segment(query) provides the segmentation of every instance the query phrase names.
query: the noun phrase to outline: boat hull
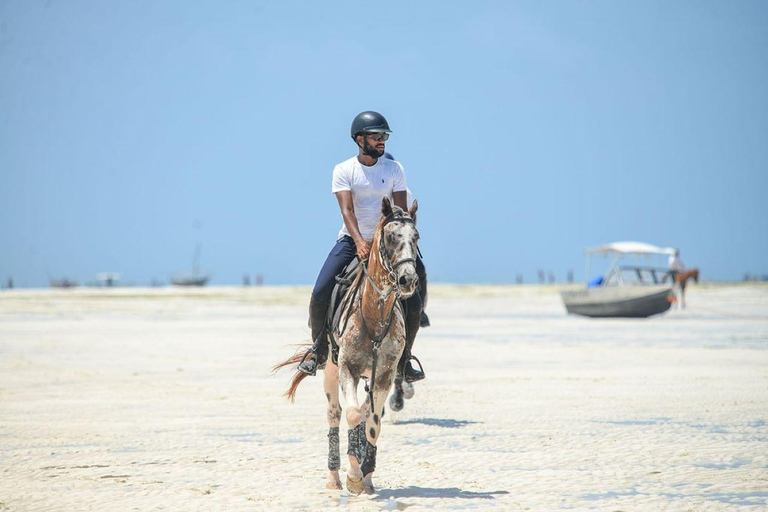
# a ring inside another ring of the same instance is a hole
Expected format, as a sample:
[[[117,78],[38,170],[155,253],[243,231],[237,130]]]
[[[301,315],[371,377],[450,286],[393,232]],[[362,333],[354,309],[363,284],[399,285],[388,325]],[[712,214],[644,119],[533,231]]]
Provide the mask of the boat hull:
[[[206,285],[210,278],[209,276],[178,276],[171,279],[172,284],[176,286],[196,286],[201,287]]]
[[[636,287],[607,287],[593,288],[577,291],[568,291],[561,294],[568,313],[581,315],[589,317],[608,318],[614,317],[643,318],[662,313],[671,307],[670,296],[672,290],[671,286],[638,286]]]

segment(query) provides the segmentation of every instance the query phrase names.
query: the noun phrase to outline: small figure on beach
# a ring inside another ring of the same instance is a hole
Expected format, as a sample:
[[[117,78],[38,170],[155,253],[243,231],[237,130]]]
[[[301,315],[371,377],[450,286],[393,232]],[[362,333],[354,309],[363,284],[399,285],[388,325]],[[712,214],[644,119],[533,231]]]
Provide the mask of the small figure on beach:
[[[669,257],[668,265],[673,287],[678,289],[676,295],[679,308],[685,308],[685,292],[688,280],[693,279],[697,284],[699,279],[699,269],[694,267],[686,270],[680,257],[680,250],[676,248],[674,254]]]
[[[683,271],[684,267],[682,260],[680,258],[680,250],[676,248],[674,254],[669,256],[668,265],[668,269],[671,276],[671,280],[673,284],[676,282],[676,277],[679,272]]]

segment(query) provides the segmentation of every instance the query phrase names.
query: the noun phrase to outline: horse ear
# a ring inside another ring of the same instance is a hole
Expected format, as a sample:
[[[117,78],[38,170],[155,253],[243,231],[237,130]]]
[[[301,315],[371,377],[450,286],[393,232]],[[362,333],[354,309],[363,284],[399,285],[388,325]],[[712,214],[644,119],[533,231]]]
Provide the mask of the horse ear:
[[[409,215],[414,221],[415,223],[416,219],[416,213],[418,209],[418,201],[419,200],[415,199],[409,211],[408,210]]]
[[[382,203],[382,214],[385,218],[386,217],[392,214],[392,205],[390,200],[388,196],[383,196]]]

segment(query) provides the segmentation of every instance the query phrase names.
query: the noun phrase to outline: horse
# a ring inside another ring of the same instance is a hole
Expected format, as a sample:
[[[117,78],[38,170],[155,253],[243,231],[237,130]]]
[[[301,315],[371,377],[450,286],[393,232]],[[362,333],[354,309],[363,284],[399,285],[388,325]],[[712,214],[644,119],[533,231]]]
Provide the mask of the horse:
[[[386,195],[382,200],[382,217],[376,228],[368,259],[350,287],[342,303],[341,331],[338,336],[338,360],[336,365],[331,357],[325,366],[323,384],[327,402],[328,440],[328,489],[341,489],[339,428],[342,410],[339,400],[339,388],[347,404],[348,448],[349,467],[346,480],[347,490],[353,494],[374,494],[372,476],[375,469],[377,445],[380,435],[385,401],[397,373],[397,365],[405,346],[405,319],[401,301],[410,297],[417,290],[416,258],[419,235],[415,225],[417,200],[407,212],[392,203]],[[296,370],[285,396],[293,402],[299,384],[307,375]],[[291,357],[275,366],[273,370],[298,364],[302,359],[304,351],[303,346]],[[361,407],[357,391],[361,379],[366,380],[367,397]]]
[[[685,308],[685,291],[687,283],[689,279],[693,278],[694,282],[698,283],[699,279],[699,268],[690,268],[690,269],[678,272],[675,275],[675,284],[679,285],[680,293],[680,304],[681,308]]]

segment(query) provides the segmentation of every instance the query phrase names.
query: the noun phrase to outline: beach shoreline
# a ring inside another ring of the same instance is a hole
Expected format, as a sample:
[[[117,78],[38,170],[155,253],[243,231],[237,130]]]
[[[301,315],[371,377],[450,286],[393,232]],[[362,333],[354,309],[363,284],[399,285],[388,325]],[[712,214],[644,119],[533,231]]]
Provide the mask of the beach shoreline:
[[[282,397],[290,372],[271,374],[271,367],[310,339],[307,323],[308,286],[35,290],[0,291],[0,510],[318,510],[348,508],[359,510],[763,510],[768,503],[768,283],[705,283],[688,288],[688,308],[647,319],[589,319],[567,315],[558,295],[561,285],[430,285],[429,313],[433,325],[419,333],[415,349],[428,374],[402,412],[385,414],[374,481],[378,494],[362,497],[325,489],[327,438],[321,379],[306,379],[292,405]]]

